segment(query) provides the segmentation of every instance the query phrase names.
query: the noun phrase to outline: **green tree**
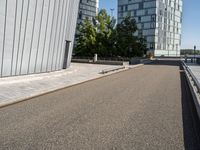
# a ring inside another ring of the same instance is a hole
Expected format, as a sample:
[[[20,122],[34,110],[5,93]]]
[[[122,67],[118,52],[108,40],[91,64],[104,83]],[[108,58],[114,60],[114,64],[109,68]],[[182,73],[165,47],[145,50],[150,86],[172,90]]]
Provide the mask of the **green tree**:
[[[87,17],[82,24],[81,23],[78,29],[79,33],[75,50],[75,55],[80,56],[92,56],[96,53],[101,57],[117,57],[119,56],[124,57],[128,57],[143,56],[146,52],[147,48],[146,47],[146,42],[142,37],[134,36],[136,31],[138,30],[137,25],[135,20],[130,17],[125,17],[123,21],[119,24],[116,27],[116,20],[108,15],[106,11],[104,9],[99,12],[97,16],[92,19],[94,20],[90,21]]]
[[[148,48],[147,50],[147,45],[146,40],[142,37],[138,37],[137,42],[137,47],[134,52],[134,56],[140,56],[140,57],[144,56],[147,52]]]
[[[98,49],[98,55],[105,57],[109,57],[113,55],[114,38],[114,29],[116,22],[116,20],[115,19],[110,17],[107,13],[105,9],[102,9],[95,18],[95,22],[96,22],[95,26],[97,30],[97,39],[96,46]]]
[[[129,57],[137,56],[139,54],[138,49],[139,45],[138,44],[139,41],[137,37],[135,36],[134,35],[137,30],[138,30],[135,19],[132,19],[132,18],[128,16],[129,17],[125,17],[123,21],[119,24],[118,24],[116,29],[117,35],[117,41],[116,46],[118,50],[118,53],[120,56]]]
[[[79,35],[77,38],[77,43],[75,49],[75,55],[82,56],[92,56],[96,53],[100,56],[104,57],[108,57],[112,56],[113,51],[114,47],[114,29],[116,22],[116,20],[115,19],[110,17],[107,13],[106,10],[102,9],[94,19],[93,17],[93,21],[91,21],[87,18],[81,23],[78,29],[79,33]]]
[[[138,31],[137,25],[135,19],[134,19],[129,16],[127,17],[125,17],[123,21],[119,24],[117,25],[116,32],[117,39],[116,46],[118,51],[117,52],[118,55],[125,57],[133,57],[140,56],[140,57],[147,53],[147,47],[146,40],[141,36],[143,35],[135,36],[136,31]]]
[[[79,34],[77,38],[77,43],[75,49],[75,54],[78,56],[92,56],[97,52],[96,49],[96,40],[97,34],[96,30],[91,21],[87,18],[78,26],[78,30]]]

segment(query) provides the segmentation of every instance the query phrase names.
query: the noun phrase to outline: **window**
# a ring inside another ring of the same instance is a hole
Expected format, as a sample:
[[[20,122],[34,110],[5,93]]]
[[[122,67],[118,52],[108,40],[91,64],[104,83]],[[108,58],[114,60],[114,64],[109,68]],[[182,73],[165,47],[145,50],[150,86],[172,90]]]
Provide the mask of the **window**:
[[[163,14],[163,11],[161,10],[160,9],[159,13],[162,17]]]
[[[148,15],[148,10],[145,10],[145,15]]]
[[[143,33],[142,30],[138,30],[138,36],[141,37],[142,37]]]
[[[138,19],[138,22],[141,22],[141,17],[139,15]]]
[[[144,23],[141,24],[141,29],[144,29]]]
[[[155,28],[155,23],[154,22],[150,24],[151,29],[152,28]]]
[[[123,11],[123,6],[121,6],[121,11]]]
[[[125,11],[128,11],[128,6],[126,4],[125,8]]]
[[[151,50],[154,49],[154,43],[150,43],[150,48]]]
[[[151,21],[156,21],[156,16],[154,15],[151,16]]]
[[[135,9],[134,14],[135,17],[137,13]]]
[[[142,2],[140,3],[139,4],[139,9],[143,9],[143,2]]]
[[[79,14],[79,19],[82,19],[82,11],[80,11]]]
[[[128,11],[127,13],[127,17],[128,15],[130,18],[131,14],[131,11]]]
[[[176,44],[176,50],[178,50],[178,44]]]

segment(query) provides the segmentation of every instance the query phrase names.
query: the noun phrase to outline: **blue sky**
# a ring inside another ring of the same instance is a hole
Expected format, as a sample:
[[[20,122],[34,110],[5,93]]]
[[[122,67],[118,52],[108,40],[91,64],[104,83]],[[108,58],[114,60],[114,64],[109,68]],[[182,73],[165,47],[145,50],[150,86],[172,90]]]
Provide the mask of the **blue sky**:
[[[197,45],[197,48],[200,49],[200,0],[183,0],[183,17],[182,36],[182,48],[193,48],[194,45]],[[117,15],[117,0],[100,0],[100,8],[106,8],[109,14],[111,14],[111,10],[109,9],[113,8],[115,9],[114,14],[116,17]]]

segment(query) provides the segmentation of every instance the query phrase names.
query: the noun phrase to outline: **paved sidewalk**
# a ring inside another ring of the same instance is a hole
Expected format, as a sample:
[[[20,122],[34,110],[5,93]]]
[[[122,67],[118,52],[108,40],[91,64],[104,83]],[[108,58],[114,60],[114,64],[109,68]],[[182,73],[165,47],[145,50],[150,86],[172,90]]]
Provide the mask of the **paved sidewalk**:
[[[190,69],[200,84],[200,65],[192,63],[186,63],[186,64]]]
[[[123,70],[114,71],[104,75],[100,73],[102,70],[110,68],[115,68],[118,66],[104,65],[85,64],[77,63],[72,63],[70,68],[66,70],[59,71],[48,73],[39,74],[24,76],[13,77],[3,78],[0,79],[0,107],[8,105],[17,102],[22,101],[26,99],[40,95],[70,86],[90,80],[94,79],[107,75],[118,72]],[[126,66],[125,70],[131,68],[128,66]],[[136,67],[140,65],[135,65],[137,66],[133,66],[131,67]]]

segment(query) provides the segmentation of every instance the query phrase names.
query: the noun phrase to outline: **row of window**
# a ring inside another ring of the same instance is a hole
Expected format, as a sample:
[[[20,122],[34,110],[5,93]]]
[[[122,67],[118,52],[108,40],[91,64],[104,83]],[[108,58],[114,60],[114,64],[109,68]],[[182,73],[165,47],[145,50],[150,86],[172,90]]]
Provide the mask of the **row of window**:
[[[133,10],[138,10],[151,8],[155,8],[157,7],[156,5],[156,1],[153,1],[149,2],[140,2],[132,4],[122,4],[124,5],[119,4],[118,6],[119,6],[118,10],[121,12],[125,12]],[[159,5],[160,8],[166,11],[169,10],[172,12],[179,11],[183,10],[182,9],[182,6],[176,3],[174,3],[174,6],[168,5],[166,3],[160,2]]]
[[[147,5],[146,3],[142,2],[141,3],[133,4],[120,5],[122,6],[119,5],[119,11],[124,12],[124,11],[137,10],[145,9],[150,8],[155,8],[156,7],[156,3],[155,2]]]
[[[97,2],[96,0],[80,0],[80,4],[88,5],[91,6],[95,6]]]
[[[95,12],[87,11],[80,11],[78,15],[78,19],[83,20],[87,17],[90,19],[88,20],[92,20],[90,18],[94,17],[95,15],[96,17],[96,13]]]
[[[172,45],[168,44],[164,44],[158,43],[157,45],[157,49],[160,50],[173,50],[178,51],[180,47],[179,48],[179,44],[174,44]],[[148,45],[149,50],[155,50],[155,46],[156,46],[154,42],[150,43]]]
[[[86,18],[87,16],[91,21],[92,17],[96,16],[97,10],[97,5],[98,1],[96,0],[82,0],[80,1],[79,10],[78,19],[82,20]]]

